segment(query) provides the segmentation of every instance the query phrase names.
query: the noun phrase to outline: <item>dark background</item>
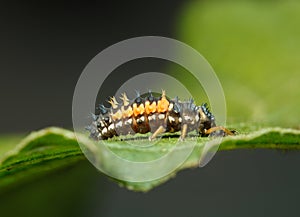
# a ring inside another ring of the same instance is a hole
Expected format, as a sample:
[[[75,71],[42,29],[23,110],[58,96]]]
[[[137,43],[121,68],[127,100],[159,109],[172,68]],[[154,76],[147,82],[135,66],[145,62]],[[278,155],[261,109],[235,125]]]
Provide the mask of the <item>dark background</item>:
[[[121,1],[117,2],[103,1],[85,3],[78,1],[41,3],[37,1],[1,2],[0,13],[0,48],[1,77],[0,81],[1,117],[0,131],[2,134],[33,131],[50,125],[71,128],[71,107],[74,88],[82,70],[95,55],[108,46],[127,38],[146,35],[158,35],[176,38],[176,22],[181,8],[189,1]],[[184,171],[179,173],[176,178],[146,194],[131,192],[118,186],[104,176],[100,174],[87,162],[82,162],[75,166],[40,179],[17,188],[0,196],[0,216],[252,216],[298,216],[299,184],[298,166],[300,162],[298,152],[288,153],[281,151],[269,151],[265,150],[253,151],[218,152],[214,158],[205,168]]]
[[[185,2],[181,1],[134,2],[121,1],[117,2],[103,1],[83,3],[79,1],[61,2],[50,1],[48,4],[37,2],[2,3],[0,10],[1,26],[0,54],[1,58],[1,111],[6,116],[1,122],[0,130],[4,133],[11,132],[26,132],[51,125],[66,127],[72,127],[71,112],[73,92],[78,79],[83,69],[92,58],[105,48],[120,41],[133,37],[148,35],[156,35],[174,37],[173,31],[178,10]],[[115,86],[112,81],[109,86]]]

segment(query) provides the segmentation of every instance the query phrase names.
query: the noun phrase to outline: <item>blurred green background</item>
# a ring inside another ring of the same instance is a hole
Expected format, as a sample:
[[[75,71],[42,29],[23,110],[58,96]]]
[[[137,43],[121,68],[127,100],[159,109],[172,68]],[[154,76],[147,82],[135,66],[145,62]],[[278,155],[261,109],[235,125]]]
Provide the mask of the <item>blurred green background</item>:
[[[228,114],[228,122],[233,123],[242,121],[251,122],[264,122],[270,125],[279,125],[289,127],[299,127],[300,116],[299,112],[300,100],[300,90],[299,86],[300,78],[300,1],[192,1],[184,7],[178,18],[178,38],[198,50],[211,64],[223,85],[227,102]]]

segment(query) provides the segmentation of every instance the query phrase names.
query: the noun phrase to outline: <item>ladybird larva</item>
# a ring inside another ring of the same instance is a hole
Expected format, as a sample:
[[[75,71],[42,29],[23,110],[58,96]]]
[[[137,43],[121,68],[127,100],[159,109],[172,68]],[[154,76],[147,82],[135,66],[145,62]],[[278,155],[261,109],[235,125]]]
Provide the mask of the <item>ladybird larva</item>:
[[[236,131],[231,131],[221,126],[216,126],[215,118],[208,108],[206,103],[204,103],[200,106],[195,105],[193,100],[180,102],[177,96],[172,100],[167,99],[165,91],[162,91],[161,97],[154,97],[151,92],[144,98],[137,94],[136,98],[130,101],[124,92],[120,98],[122,103],[118,102],[115,97],[112,97],[109,102],[111,104],[111,108],[107,108],[101,104],[98,108],[100,112],[98,115],[93,114],[93,121],[87,128],[90,132],[91,138],[98,140],[102,139],[104,140],[115,136],[133,134],[139,133],[144,134],[150,132],[152,133],[148,140],[153,140],[160,134],[167,132],[171,133],[181,131],[180,139],[184,139],[189,132],[194,131],[198,132],[199,136],[205,137],[211,135],[225,136],[228,135],[234,135]]]

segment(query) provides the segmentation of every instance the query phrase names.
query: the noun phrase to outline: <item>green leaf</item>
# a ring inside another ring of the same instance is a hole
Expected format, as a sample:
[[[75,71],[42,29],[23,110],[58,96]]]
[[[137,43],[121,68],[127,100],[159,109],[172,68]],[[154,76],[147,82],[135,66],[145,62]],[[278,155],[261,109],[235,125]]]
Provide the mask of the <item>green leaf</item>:
[[[76,161],[84,159],[73,133],[69,131],[57,128],[49,128],[32,133],[24,139],[16,146],[5,154],[1,153],[0,162],[0,192],[16,185],[20,184],[47,173],[68,165],[74,164]],[[8,139],[0,140],[0,147],[7,147],[0,150],[4,150],[13,145],[5,145]]]
[[[68,130],[52,127],[32,133],[24,139],[14,148],[4,154],[2,149],[0,160],[0,191],[6,190],[14,186],[59,169],[85,159],[79,146],[74,133]],[[227,137],[222,140],[219,150],[229,150],[250,148],[279,149],[300,149],[300,130],[277,128],[265,128],[249,133],[245,133],[252,129],[244,127],[240,135],[236,136]],[[175,148],[175,152],[181,152],[190,147],[184,145],[174,146],[179,138],[162,138],[160,142],[146,149],[137,146],[133,146],[123,141],[114,139],[110,140],[106,144],[107,147],[117,154],[135,161],[150,159],[154,159],[165,154],[170,149]],[[208,148],[203,146],[208,140],[213,144],[215,140],[210,138],[198,138],[195,146],[191,154],[185,162],[172,173],[162,178],[156,180],[144,182],[128,182],[114,179],[115,181],[129,189],[136,191],[148,191],[175,176],[177,172],[183,169],[197,167],[199,166],[201,153],[207,153],[215,147]],[[84,135],[77,135],[80,141],[90,153],[96,154],[95,144],[88,138]],[[0,148],[4,147],[5,142],[9,142],[9,138],[0,139]],[[113,165],[113,162],[104,162],[107,164]],[[9,144],[8,147],[13,147]],[[111,169],[115,168],[112,165]],[[15,141],[14,138],[11,142]]]

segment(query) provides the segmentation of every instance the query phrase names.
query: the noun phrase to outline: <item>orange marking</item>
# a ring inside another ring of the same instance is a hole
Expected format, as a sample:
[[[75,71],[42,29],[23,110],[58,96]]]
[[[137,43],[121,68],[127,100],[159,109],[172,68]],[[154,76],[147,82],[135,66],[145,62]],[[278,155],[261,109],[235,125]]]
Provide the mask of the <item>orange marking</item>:
[[[134,116],[142,115],[144,113],[145,109],[143,104],[140,104],[138,107],[136,103],[134,103],[133,106],[133,112]]]
[[[114,120],[118,120],[122,118],[122,113],[119,109],[116,113],[112,114],[112,119]]]
[[[149,101],[147,101],[145,102],[145,106],[146,114],[150,115],[148,114],[153,113],[155,113],[156,109],[156,102],[152,102],[152,103],[151,105]]]
[[[160,113],[166,112],[167,111],[169,106],[169,101],[165,98],[164,94],[161,99],[161,100],[158,101],[157,106],[157,111]]]
[[[122,107],[122,112],[123,118],[128,118],[132,116],[133,112],[132,108],[130,106],[126,109],[128,110],[124,110],[124,107]]]

